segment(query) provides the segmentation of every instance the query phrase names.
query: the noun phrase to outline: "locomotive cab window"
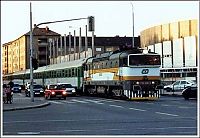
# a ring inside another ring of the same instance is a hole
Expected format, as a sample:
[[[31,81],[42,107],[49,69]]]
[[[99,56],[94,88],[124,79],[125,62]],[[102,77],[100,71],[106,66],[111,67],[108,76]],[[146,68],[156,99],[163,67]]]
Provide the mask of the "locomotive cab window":
[[[160,56],[158,55],[130,55],[129,58],[129,62],[128,60],[130,66],[131,65],[136,66],[141,65],[158,65],[162,64],[160,62]]]

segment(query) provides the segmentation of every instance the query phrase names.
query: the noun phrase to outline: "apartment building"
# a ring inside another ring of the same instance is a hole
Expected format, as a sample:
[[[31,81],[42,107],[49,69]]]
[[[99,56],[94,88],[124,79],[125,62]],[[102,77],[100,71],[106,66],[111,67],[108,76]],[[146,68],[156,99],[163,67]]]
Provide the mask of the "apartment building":
[[[30,32],[27,33],[14,40],[7,43],[3,44],[2,49],[2,68],[3,74],[10,74],[19,71],[24,70],[30,68],[30,57]],[[48,40],[57,38],[61,35],[53,31],[51,31],[47,26],[46,28],[42,28],[34,27],[33,34],[33,53],[34,57],[38,59],[39,63],[39,67],[40,66],[46,65],[46,52],[48,48]]]

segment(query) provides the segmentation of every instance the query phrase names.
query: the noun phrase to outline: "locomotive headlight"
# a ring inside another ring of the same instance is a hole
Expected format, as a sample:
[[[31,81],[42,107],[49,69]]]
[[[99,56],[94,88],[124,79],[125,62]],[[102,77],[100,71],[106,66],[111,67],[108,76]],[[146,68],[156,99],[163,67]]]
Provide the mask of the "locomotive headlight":
[[[51,92],[52,95],[56,94],[54,93],[56,92]]]
[[[152,80],[152,84],[155,84],[154,80],[153,82]]]
[[[139,85],[139,82],[137,80],[136,84]]]

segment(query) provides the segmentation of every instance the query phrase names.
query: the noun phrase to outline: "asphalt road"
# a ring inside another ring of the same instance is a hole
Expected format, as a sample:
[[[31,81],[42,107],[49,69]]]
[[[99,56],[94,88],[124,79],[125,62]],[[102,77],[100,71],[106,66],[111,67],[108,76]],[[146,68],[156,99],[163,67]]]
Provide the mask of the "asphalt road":
[[[109,99],[94,97],[68,97],[67,100],[50,100],[51,105],[43,108],[5,112],[3,114],[3,135],[19,135],[17,136],[26,135],[56,135],[60,136],[77,135],[85,136],[89,135],[112,136],[118,135],[133,136],[137,135],[148,136],[160,135],[161,136],[182,135],[186,136],[197,135],[197,100],[185,100],[181,97],[175,97],[163,96],[157,101],[145,101],[141,102],[135,101],[128,101]]]

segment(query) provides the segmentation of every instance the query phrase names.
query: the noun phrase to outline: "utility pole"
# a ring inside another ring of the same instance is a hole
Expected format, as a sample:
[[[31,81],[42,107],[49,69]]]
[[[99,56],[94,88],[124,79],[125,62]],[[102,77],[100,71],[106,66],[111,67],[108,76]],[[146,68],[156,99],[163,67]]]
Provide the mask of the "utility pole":
[[[133,28],[133,32],[132,45],[133,49],[135,47],[134,44],[134,11],[132,2],[131,1],[132,9],[132,16]]]
[[[34,102],[33,84],[33,68],[32,64],[33,54],[33,32],[34,28],[39,26],[41,25],[48,24],[56,23],[61,22],[74,21],[79,20],[88,19],[88,17],[86,18],[78,18],[74,19],[62,20],[56,21],[46,22],[40,23],[34,26],[34,27],[33,29],[32,26],[32,6],[30,1],[30,87],[31,101]],[[75,29],[74,32],[74,51],[75,49],[74,53],[76,50],[76,46],[75,41],[76,43]],[[55,51],[55,45],[53,40],[53,51]],[[58,45],[58,40],[56,41],[57,43],[57,47]],[[55,59],[55,57],[55,53],[53,53],[54,55],[53,55]],[[94,43],[93,41],[92,43]],[[93,32],[94,34],[94,31]]]
[[[33,87],[33,69],[32,65],[33,53],[33,36],[32,32],[33,34],[32,30],[33,32],[32,27],[32,7],[30,2],[30,87],[31,101],[34,102],[34,98]]]

